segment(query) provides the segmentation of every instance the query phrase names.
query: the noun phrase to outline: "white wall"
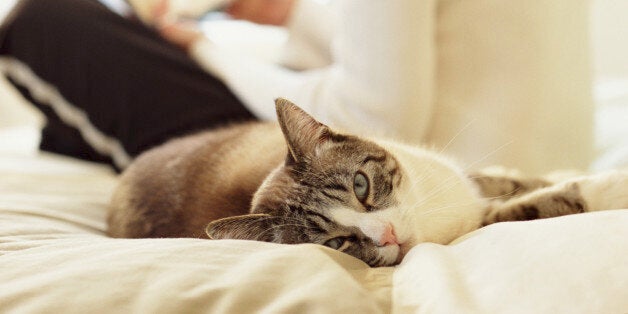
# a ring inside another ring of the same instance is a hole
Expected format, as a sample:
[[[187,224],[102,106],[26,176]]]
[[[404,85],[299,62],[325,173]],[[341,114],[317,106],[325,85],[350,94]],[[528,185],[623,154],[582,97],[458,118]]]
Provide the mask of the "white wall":
[[[628,77],[628,0],[593,0],[592,7],[591,24],[594,61],[595,70],[598,77],[613,76],[619,76]]]

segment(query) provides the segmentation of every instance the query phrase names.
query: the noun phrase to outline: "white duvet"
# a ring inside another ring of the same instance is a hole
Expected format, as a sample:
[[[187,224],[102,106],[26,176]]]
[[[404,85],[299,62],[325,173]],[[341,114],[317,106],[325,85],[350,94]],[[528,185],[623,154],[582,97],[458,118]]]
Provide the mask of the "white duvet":
[[[628,210],[609,211],[528,222],[502,223],[481,229],[448,246],[423,244],[413,248],[398,267],[371,268],[353,257],[316,245],[283,245],[249,241],[185,239],[111,239],[104,236],[106,203],[115,183],[115,177],[107,168],[43,153],[37,156],[0,157],[0,313],[194,313],[198,312],[215,313],[402,313],[413,312],[438,313],[628,313]]]

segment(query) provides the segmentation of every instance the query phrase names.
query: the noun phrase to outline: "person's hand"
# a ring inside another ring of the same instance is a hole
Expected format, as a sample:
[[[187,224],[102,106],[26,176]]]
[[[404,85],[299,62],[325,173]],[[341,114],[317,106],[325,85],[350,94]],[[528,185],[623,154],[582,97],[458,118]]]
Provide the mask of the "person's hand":
[[[181,21],[168,15],[169,4],[169,0],[161,0],[155,8],[153,12],[153,17],[154,25],[163,38],[180,47],[186,50],[190,49],[194,43],[202,38],[203,34],[198,27],[197,23],[193,21]]]
[[[286,23],[294,5],[297,0],[235,0],[227,7],[226,12],[233,17],[237,19],[242,19],[261,24],[278,25],[280,26]]]
[[[195,42],[201,39],[204,35],[199,29],[196,23],[192,22],[175,22],[171,23],[166,23],[158,24],[158,30],[162,37],[174,44],[186,50],[189,50]]]

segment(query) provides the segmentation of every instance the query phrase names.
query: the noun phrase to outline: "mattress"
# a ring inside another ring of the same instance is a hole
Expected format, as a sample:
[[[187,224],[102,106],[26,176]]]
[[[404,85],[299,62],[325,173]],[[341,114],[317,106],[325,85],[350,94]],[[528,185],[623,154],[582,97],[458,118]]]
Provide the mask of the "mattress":
[[[214,313],[347,312],[360,313],[495,313],[499,312],[544,313],[621,313],[628,309],[626,293],[628,279],[628,210],[607,211],[527,222],[500,223],[475,231],[447,246],[425,243],[413,248],[398,266],[373,268],[346,254],[313,244],[285,245],[250,241],[187,239],[111,239],[104,235],[107,201],[116,183],[116,175],[106,167],[46,153],[5,153],[0,160],[0,313],[83,313],[87,312]]]

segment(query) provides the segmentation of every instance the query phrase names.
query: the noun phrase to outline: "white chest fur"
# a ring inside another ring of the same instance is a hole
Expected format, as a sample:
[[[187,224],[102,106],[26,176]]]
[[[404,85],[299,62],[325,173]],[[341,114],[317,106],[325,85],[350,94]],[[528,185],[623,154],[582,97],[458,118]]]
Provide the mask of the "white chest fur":
[[[364,234],[376,241],[382,238],[389,225],[393,227],[395,235],[403,251],[423,242],[429,242],[446,244],[480,226],[486,205],[485,201],[480,197],[476,187],[455,163],[427,150],[387,141],[376,141],[379,145],[385,148],[396,157],[402,172],[402,179],[394,194],[397,203],[389,208],[367,213],[361,213],[348,209],[334,209],[334,219],[341,224],[358,227]]]

